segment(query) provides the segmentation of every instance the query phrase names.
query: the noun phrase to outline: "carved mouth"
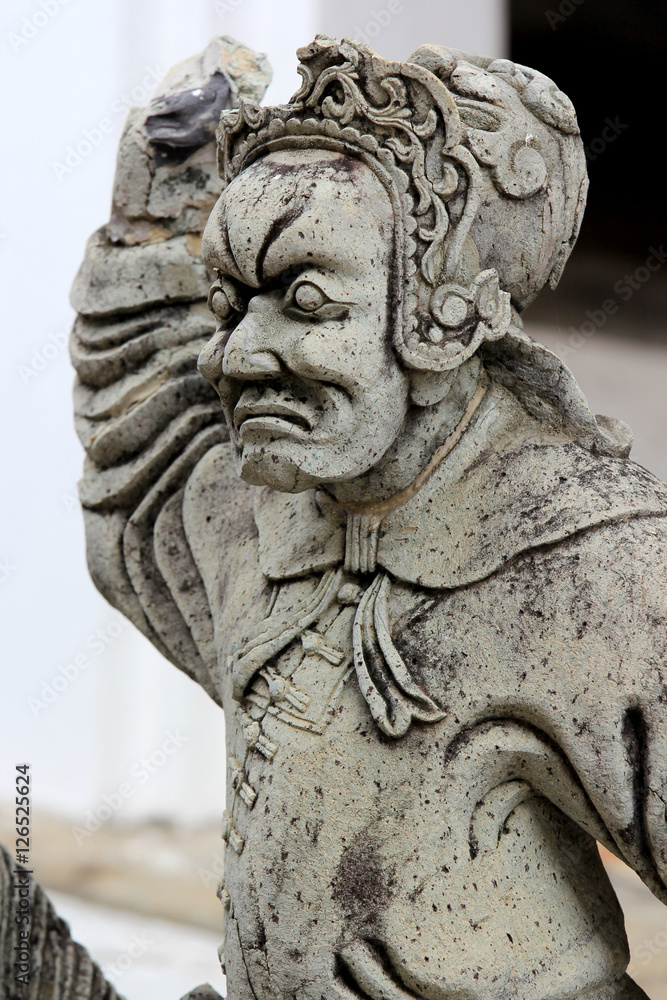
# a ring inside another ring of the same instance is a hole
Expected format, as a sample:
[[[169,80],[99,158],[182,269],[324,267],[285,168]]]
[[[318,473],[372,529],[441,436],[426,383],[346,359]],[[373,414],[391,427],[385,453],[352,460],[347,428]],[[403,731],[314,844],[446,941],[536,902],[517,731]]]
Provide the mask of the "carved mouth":
[[[274,402],[270,403],[261,403],[237,404],[234,411],[234,425],[241,434],[250,430],[259,431],[264,430],[268,431],[291,432],[295,430],[310,432],[313,428],[313,424],[302,412],[291,406],[281,403]]]

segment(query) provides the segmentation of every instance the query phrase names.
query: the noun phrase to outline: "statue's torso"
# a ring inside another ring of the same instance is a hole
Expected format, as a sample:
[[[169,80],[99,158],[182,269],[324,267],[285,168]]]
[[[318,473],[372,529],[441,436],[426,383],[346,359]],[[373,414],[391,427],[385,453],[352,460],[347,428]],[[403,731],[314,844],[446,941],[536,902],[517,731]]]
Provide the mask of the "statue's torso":
[[[635,772],[626,730],[629,690],[641,690],[647,705],[658,705],[660,684],[645,646],[653,596],[659,604],[660,583],[649,579],[653,567],[665,564],[664,520],[650,515],[575,531],[556,545],[533,546],[473,583],[436,589],[399,579],[394,572],[382,571],[389,597],[383,612],[394,652],[418,687],[441,709],[439,721],[414,721],[398,739],[377,726],[355,657],[355,620],[375,575],[345,571],[335,538],[317,518],[314,540],[288,558],[277,543],[312,530],[288,507],[283,521],[270,511],[263,540],[252,507],[252,491],[236,480],[223,447],[203,461],[190,480],[183,506],[185,532],[210,600],[227,729],[228,791],[223,833],[227,844],[223,898],[227,915],[225,950],[231,999],[282,997],[418,996],[478,1000],[512,994],[520,981],[523,998],[633,997],[622,975],[628,958],[622,915],[599,859],[595,839],[625,844],[636,868],[651,875],[636,821]],[[379,697],[394,680],[381,671],[374,675]],[[324,591],[329,595],[313,618],[303,614]],[[629,599],[639,586],[646,588],[641,603]],[[424,548],[419,571],[430,572]],[[486,537],[479,548],[490,559]]]
[[[224,676],[228,753],[227,847],[224,898],[227,909],[226,950],[232,997],[243,997],[245,968],[256,996],[346,996],[350,978],[373,996],[393,985],[435,998],[457,995],[485,998],[520,977],[525,997],[571,996],[574,989],[612,981],[627,962],[622,916],[601,865],[594,840],[540,794],[525,794],[521,757],[544,758],[542,768],[552,775],[565,759],[540,733],[553,702],[548,734],[567,742],[569,701],[555,679],[564,669],[553,642],[562,642],[561,624],[534,630],[542,612],[536,606],[527,626],[523,597],[512,608],[509,596],[536,566],[527,566],[507,579],[443,596],[395,584],[390,617],[405,661],[411,661],[447,714],[440,723],[413,726],[400,741],[383,735],[369,714],[352,662],[352,630],[357,604],[335,601],[321,619],[255,676],[240,702],[231,697],[231,674]],[[220,655],[222,664],[269,609],[274,616],[314,591],[322,574],[270,588],[253,559],[244,558],[224,603],[226,628]],[[580,788],[571,774],[564,778],[566,793]],[[346,599],[357,581],[345,575]],[[499,746],[508,758],[498,766]]]
[[[229,757],[225,891],[230,905],[227,949],[233,957],[237,932],[256,996],[347,996],[341,985],[351,977],[363,987],[365,974],[382,990],[386,973],[421,994],[444,998],[465,986],[471,997],[484,997],[520,976],[526,997],[548,996],[552,984],[580,985],[581,966],[585,966],[590,985],[610,979],[626,965],[622,916],[601,866],[594,841],[541,797],[521,798],[522,787],[502,776],[490,779],[497,817],[472,816],[478,797],[467,798],[459,776],[473,784],[496,757],[487,736],[496,744],[508,740],[506,728],[482,729],[484,747],[464,748],[448,767],[452,734],[461,727],[452,720],[414,728],[400,741],[384,738],[370,717],[350,663],[350,644],[341,642],[340,620],[324,635],[328,645],[337,623],[336,648],[347,646],[347,659],[338,667],[294,647],[275,664],[276,673],[288,674],[300,697],[312,699],[304,713],[270,699],[265,680],[252,684],[250,696],[227,716]],[[484,846],[475,857],[470,845],[478,824],[484,830]],[[352,624],[345,608],[339,617]]]

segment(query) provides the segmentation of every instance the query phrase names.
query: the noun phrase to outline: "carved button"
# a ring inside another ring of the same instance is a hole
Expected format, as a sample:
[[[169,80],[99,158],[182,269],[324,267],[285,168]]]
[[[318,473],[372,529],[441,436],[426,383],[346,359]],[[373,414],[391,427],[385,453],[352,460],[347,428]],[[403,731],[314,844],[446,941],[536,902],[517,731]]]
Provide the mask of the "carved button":
[[[343,604],[357,604],[360,602],[363,592],[362,588],[352,583],[347,583],[342,586],[338,592],[337,597],[339,602]]]
[[[243,850],[245,842],[244,838],[238,833],[234,827],[232,827],[229,834],[229,838],[228,842],[237,855],[241,854]]]
[[[243,712],[242,718],[243,722],[243,732],[246,743],[249,749],[254,749],[270,760],[274,757],[278,749],[278,745],[263,733],[259,722],[252,719]]]
[[[288,704],[300,712],[304,712],[310,703],[310,697],[301,691],[280,675],[269,670],[261,672],[261,675],[267,683],[271,700],[276,704]]]
[[[301,637],[302,646],[307,653],[314,653],[321,656],[333,665],[338,666],[344,658],[344,653],[339,650],[327,645],[322,635],[316,632],[310,631],[305,631]]]
[[[259,722],[255,720],[251,720],[249,716],[244,717],[243,733],[246,743],[250,748],[255,748],[261,733],[261,728]]]
[[[272,675],[268,681],[269,693],[273,700],[285,700],[287,689],[287,683],[283,677],[279,675]]]

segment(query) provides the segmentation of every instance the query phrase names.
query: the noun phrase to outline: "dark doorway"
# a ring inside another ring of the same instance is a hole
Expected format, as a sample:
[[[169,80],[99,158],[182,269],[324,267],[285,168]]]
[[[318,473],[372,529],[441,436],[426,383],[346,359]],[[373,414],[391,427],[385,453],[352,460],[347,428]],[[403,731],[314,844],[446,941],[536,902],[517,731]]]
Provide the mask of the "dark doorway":
[[[575,104],[587,155],[590,184],[588,204],[579,241],[556,294],[543,293],[531,309],[531,318],[546,321],[574,322],[582,307],[593,308],[606,297],[624,302],[622,288],[630,278],[638,285],[609,327],[646,336],[667,336],[667,258],[644,284],[633,277],[638,267],[643,278],[647,257],[667,247],[664,138],[665,73],[667,62],[667,3],[663,0],[511,0],[511,58],[548,74]]]

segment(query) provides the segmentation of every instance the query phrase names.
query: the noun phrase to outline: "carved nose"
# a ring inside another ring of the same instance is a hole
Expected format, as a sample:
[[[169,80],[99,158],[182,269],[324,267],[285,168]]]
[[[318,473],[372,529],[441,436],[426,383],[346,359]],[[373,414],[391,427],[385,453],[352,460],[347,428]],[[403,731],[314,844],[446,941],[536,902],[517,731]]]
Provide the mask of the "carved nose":
[[[275,339],[271,322],[273,308],[272,297],[257,295],[250,300],[245,316],[232,331],[219,330],[202,350],[198,362],[198,369],[203,376],[216,385],[223,375],[241,379],[255,379],[263,377],[274,377],[286,370],[279,355],[271,349]]]
[[[224,352],[224,337],[215,335],[204,347],[201,351],[198,359],[197,366],[199,371],[205,378],[213,383],[217,383],[222,375],[222,368]]]
[[[230,341],[225,349],[222,364],[222,374],[237,378],[256,378],[260,376],[269,376],[273,377],[283,372],[283,367],[279,359],[273,352],[259,349],[255,350],[245,348]]]
[[[283,367],[277,356],[270,351],[259,349],[254,350],[228,340],[227,333],[212,337],[200,353],[197,366],[200,373],[213,384],[217,384],[223,375],[239,378],[255,378],[267,375],[273,377],[283,371]]]

